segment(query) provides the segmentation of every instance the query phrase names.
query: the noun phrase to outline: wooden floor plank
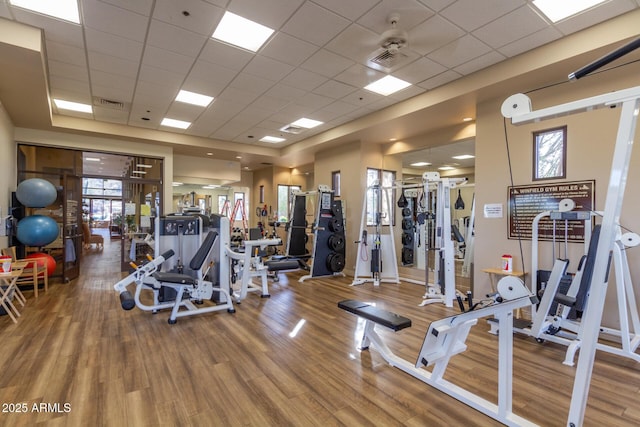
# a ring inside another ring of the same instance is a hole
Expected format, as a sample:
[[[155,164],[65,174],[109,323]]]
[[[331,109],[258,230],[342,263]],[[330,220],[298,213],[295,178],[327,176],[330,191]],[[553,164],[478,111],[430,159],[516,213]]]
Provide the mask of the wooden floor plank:
[[[124,312],[112,287],[122,276],[118,271],[119,241],[106,240],[104,252],[92,251],[85,255],[80,277],[69,283],[51,282],[49,291],[34,299],[31,291],[24,291],[28,299],[17,325],[6,316],[0,317],[0,402],[34,404],[70,404],[69,412],[31,411],[24,413],[0,413],[0,425],[131,426],[145,425],[238,426],[290,425],[295,426],[387,425],[420,426],[478,425],[493,426],[498,423],[395,368],[388,366],[373,347],[368,351],[357,350],[362,322],[337,307],[338,300],[358,298],[412,319],[413,327],[396,333],[384,329],[379,332],[397,354],[414,363],[430,322],[458,312],[438,304],[419,307],[425,287],[409,283],[351,286],[350,278],[320,278],[298,283],[299,272],[280,274],[280,281],[270,285],[271,299],[250,293],[233,315],[225,311],[180,319],[175,325],[167,324],[168,312],[153,314],[136,309]],[[514,412],[542,425],[564,425],[568,412],[575,368],[563,365],[565,348],[517,336],[514,340]],[[636,426],[640,421],[640,366],[632,361],[598,351],[584,425]],[[497,337],[488,333],[488,325],[481,319],[468,337],[468,351],[452,359],[446,378],[493,401],[497,393]]]

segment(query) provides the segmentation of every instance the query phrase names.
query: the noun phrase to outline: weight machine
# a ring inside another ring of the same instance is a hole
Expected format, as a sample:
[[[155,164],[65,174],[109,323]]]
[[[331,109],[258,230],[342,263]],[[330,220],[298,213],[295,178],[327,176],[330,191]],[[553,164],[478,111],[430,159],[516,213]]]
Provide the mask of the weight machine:
[[[572,210],[575,205],[570,199],[561,200],[558,211],[545,211],[535,217],[532,224],[532,291],[537,295],[544,290],[539,306],[532,305],[532,321],[520,320],[515,321],[515,332],[531,336],[540,342],[548,341],[567,346],[564,364],[573,366],[575,355],[581,345],[584,325],[581,320],[588,302],[595,255],[601,228],[598,224],[592,231],[592,218],[603,214],[596,212]],[[619,347],[598,341],[596,349],[625,357],[640,363],[640,354],[635,352],[640,344],[640,321],[625,249],[640,244],[640,237],[634,233],[622,233],[618,227],[612,258],[616,281],[621,281],[618,310],[621,329],[599,327],[600,336],[604,338],[614,338],[620,341]],[[567,276],[567,222],[576,220],[584,221],[585,239],[585,249],[574,277]],[[546,271],[538,269],[539,222],[548,217],[553,221],[553,249],[554,268],[547,277]],[[556,221],[563,221],[565,225],[565,258],[556,260],[555,251]],[[491,322],[491,333],[497,333],[495,323]],[[544,284],[544,289],[539,289],[540,284]]]
[[[501,111],[504,117],[510,119],[513,125],[536,122],[547,119],[604,108],[620,107],[620,115],[609,180],[603,212],[600,231],[594,257],[589,299],[582,318],[581,348],[578,359],[570,408],[567,422],[567,426],[579,426],[583,424],[596,351],[603,313],[612,252],[616,263],[615,254],[618,249],[619,221],[621,213],[640,105],[640,86],[626,89],[546,108],[536,111],[532,110],[530,98],[523,94],[515,94],[506,99],[502,105]],[[569,75],[569,79],[577,79],[640,47],[640,38],[628,44]],[[616,276],[616,288],[619,306],[626,302],[625,280],[619,280]]]
[[[310,273],[301,277],[298,282],[317,277],[343,275],[342,271],[345,266],[345,241],[344,218],[341,201],[334,199],[333,191],[327,185],[318,185],[318,191],[294,192],[287,237],[286,256],[297,258],[311,258]],[[308,199],[312,202],[315,208],[311,225],[308,224],[306,207]],[[313,249],[310,256],[305,245],[309,239],[309,235],[313,236]]]
[[[453,302],[456,298],[455,277],[455,249],[452,235],[451,212],[451,189],[455,188],[458,184],[466,182],[468,178],[453,178],[441,177],[438,172],[426,172],[422,175],[424,191],[424,196],[428,203],[435,204],[435,211],[425,213],[426,220],[425,237],[425,279],[426,291],[420,306],[438,302],[442,302],[448,307],[453,307]],[[434,251],[434,284],[429,283],[429,251]]]
[[[398,273],[394,236],[390,217],[392,210],[391,197],[392,187],[382,187],[379,183],[375,183],[367,188],[364,198],[359,235],[361,240],[355,242],[357,246],[357,252],[355,272],[351,286],[372,282],[377,287],[381,282],[400,284]],[[383,233],[384,227],[387,227],[388,233]],[[369,231],[370,226],[374,228],[373,233]],[[383,225],[385,219],[389,222]],[[368,204],[371,199],[371,206]]]

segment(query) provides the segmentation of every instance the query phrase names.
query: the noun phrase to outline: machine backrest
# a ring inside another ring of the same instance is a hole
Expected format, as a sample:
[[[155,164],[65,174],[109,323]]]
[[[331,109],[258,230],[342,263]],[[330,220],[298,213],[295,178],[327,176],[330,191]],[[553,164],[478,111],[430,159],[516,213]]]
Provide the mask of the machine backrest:
[[[600,233],[601,225],[599,224],[594,227],[589,245],[579,289],[576,297],[575,310],[582,312],[586,305],[587,298],[590,289],[595,261],[597,247]],[[574,316],[570,315],[570,319]]]
[[[218,236],[218,233],[214,231],[209,231],[201,245],[191,260],[189,265],[190,269],[196,271],[200,270],[200,269],[207,258]]]

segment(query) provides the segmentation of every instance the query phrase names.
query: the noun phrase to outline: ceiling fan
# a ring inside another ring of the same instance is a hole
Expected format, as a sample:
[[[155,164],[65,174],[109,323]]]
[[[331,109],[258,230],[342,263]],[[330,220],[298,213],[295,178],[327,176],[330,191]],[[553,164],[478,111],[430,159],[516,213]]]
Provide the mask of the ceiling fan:
[[[408,49],[408,36],[407,32],[397,27],[399,20],[399,14],[390,14],[387,20],[392,27],[385,31],[380,37],[378,44],[378,48],[367,57],[367,65],[375,69],[389,73],[399,66],[402,65],[416,55]]]

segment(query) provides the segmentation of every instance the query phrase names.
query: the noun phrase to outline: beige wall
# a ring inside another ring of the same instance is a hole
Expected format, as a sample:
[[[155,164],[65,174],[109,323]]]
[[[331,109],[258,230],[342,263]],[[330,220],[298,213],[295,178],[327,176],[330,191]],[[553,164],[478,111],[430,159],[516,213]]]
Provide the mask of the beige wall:
[[[477,110],[476,165],[476,210],[475,293],[480,295],[489,289],[489,278],[481,270],[488,267],[497,267],[502,253],[514,254],[514,268],[522,271],[523,263],[518,240],[507,240],[507,190],[510,180],[502,117],[499,110],[503,101],[510,93],[503,98],[479,104]],[[516,127],[507,123],[507,130],[514,185],[532,184],[532,132],[564,125],[568,126],[567,145],[567,181],[596,179],[596,209],[603,209],[605,200],[620,109],[603,109]],[[571,84],[566,84],[535,92],[530,95],[534,110],[636,85],[639,65],[634,65],[635,73],[629,65],[623,72],[613,71],[587,78]],[[640,231],[640,223],[637,213],[640,208],[640,194],[634,189],[640,178],[640,154],[637,146],[632,157],[627,189],[620,223],[629,230]],[[505,216],[500,219],[483,218],[482,209],[486,203],[503,203]],[[613,276],[609,288],[607,306],[605,310],[605,323],[615,327],[617,319],[613,312]],[[640,259],[640,253],[636,248],[627,251],[634,280],[640,280],[640,273],[636,267]],[[582,244],[571,244],[569,271],[575,272]],[[542,268],[551,268],[551,247],[547,243],[540,252]],[[530,241],[525,239],[522,243],[525,271],[531,271]]]
[[[9,215],[9,211],[11,200],[11,192],[16,190],[16,186],[17,175],[16,168],[16,160],[17,156],[16,149],[16,145],[14,141],[14,127],[2,103],[0,101],[0,197],[0,216],[5,217]],[[0,236],[0,247],[7,247],[9,239],[5,236]],[[0,234],[4,234],[4,230],[0,230]]]

